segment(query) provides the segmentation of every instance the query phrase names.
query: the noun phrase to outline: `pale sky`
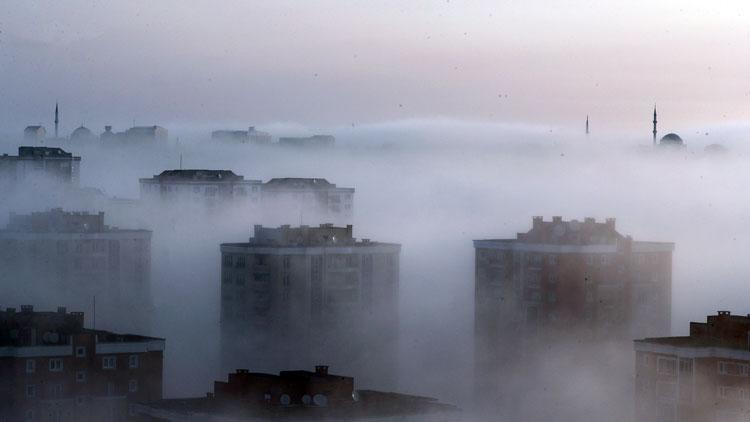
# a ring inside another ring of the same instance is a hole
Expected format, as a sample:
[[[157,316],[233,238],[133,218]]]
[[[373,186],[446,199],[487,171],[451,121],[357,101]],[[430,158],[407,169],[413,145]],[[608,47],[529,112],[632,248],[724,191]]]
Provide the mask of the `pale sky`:
[[[592,130],[649,133],[652,104],[658,103],[662,130],[717,126],[750,121],[750,3],[743,1],[572,1],[568,0],[522,1],[386,1],[284,0],[262,1],[98,1],[84,0],[52,1],[4,0],[0,18],[0,132],[14,132],[29,124],[41,122],[51,127],[51,111],[57,98],[64,112],[63,129],[70,130],[82,122],[96,130],[108,123],[122,127],[136,121],[141,124],[260,125],[286,121],[314,127],[385,122],[406,119],[446,118],[576,128],[591,114]]]

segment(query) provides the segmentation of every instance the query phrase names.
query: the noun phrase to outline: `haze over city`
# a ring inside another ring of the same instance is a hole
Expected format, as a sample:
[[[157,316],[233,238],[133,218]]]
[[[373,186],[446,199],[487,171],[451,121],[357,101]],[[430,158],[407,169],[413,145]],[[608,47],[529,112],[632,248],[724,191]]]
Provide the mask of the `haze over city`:
[[[750,127],[749,5],[738,1],[599,2],[555,0],[537,4],[479,1],[349,2],[339,1],[105,2],[75,0],[11,2],[0,13],[0,328],[0,403],[0,420],[265,420],[270,419],[479,420],[742,420],[750,409],[750,319],[747,251],[750,247],[747,139]]]

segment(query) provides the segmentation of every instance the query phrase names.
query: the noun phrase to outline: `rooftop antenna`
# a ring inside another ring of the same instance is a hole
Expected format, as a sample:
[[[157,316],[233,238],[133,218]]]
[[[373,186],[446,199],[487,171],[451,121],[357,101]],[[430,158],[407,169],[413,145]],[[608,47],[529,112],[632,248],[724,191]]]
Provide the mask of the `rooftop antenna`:
[[[586,119],[585,130],[586,135],[589,135],[589,117],[587,114]]]
[[[94,294],[93,299],[93,303],[92,322],[92,329],[96,330],[96,297]]]
[[[654,107],[653,122],[653,145],[656,146],[657,138],[657,114],[656,103]]]
[[[180,154],[179,169],[182,170],[183,164],[183,157],[182,153]]]

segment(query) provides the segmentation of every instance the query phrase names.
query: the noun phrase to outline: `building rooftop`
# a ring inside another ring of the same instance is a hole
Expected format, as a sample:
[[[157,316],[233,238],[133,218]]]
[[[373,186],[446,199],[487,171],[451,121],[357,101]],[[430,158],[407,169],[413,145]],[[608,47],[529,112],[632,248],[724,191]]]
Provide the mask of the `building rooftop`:
[[[237,175],[230,170],[187,169],[176,169],[172,170],[166,170],[152,178],[161,181],[173,181],[177,182],[182,181],[223,182],[241,181],[245,179],[243,176]],[[148,179],[140,179],[143,180],[150,180]]]
[[[18,148],[18,158],[30,159],[53,158],[71,158],[80,160],[80,157],[73,157],[72,153],[69,153],[60,148],[54,147],[22,146]]]
[[[305,247],[328,246],[350,246],[399,245],[373,242],[368,239],[357,240],[353,235],[353,225],[348,225],[344,227],[335,227],[331,224],[322,224],[318,227],[312,227],[304,225],[297,227],[286,225],[276,228],[270,228],[259,225],[254,226],[254,236],[246,243],[225,243],[221,246],[252,247]]]
[[[49,312],[34,311],[34,307],[30,305],[22,305],[19,311],[14,308],[8,308],[0,311],[0,347],[19,347],[65,345],[69,344],[70,336],[85,333],[96,334],[98,343],[127,343],[142,342],[165,339],[131,334],[121,334],[100,330],[84,329],[84,312],[67,312],[66,307],[59,307],[57,311]]]
[[[110,227],[104,224],[104,211],[97,214],[90,214],[86,212],[67,212],[60,208],[55,208],[48,211],[40,212],[33,212],[28,215],[21,215],[11,212],[8,224],[4,232],[44,233],[95,233],[119,231],[126,231]]]
[[[708,315],[705,323],[690,322],[690,336],[647,338],[635,341],[641,343],[679,347],[699,348],[712,347],[745,350],[750,350],[750,339],[747,334],[750,330],[750,315],[733,315],[728,311],[718,311],[717,315]]]
[[[321,178],[273,178],[264,183],[264,188],[279,189],[323,189],[334,188],[337,186],[329,182],[325,179]]]

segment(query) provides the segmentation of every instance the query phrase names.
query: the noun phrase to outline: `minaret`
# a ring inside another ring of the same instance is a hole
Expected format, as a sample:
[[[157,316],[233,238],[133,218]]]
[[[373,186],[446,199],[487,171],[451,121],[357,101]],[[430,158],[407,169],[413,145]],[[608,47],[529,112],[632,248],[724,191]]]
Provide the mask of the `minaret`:
[[[586,135],[589,135],[589,117],[587,114],[586,121],[585,129],[586,131]]]
[[[653,145],[656,146],[657,140],[657,113],[656,106],[654,107],[653,122]]]
[[[55,118],[54,122],[55,126],[55,138],[58,138],[58,134],[59,116],[59,111],[58,104],[56,101],[55,112]]]

